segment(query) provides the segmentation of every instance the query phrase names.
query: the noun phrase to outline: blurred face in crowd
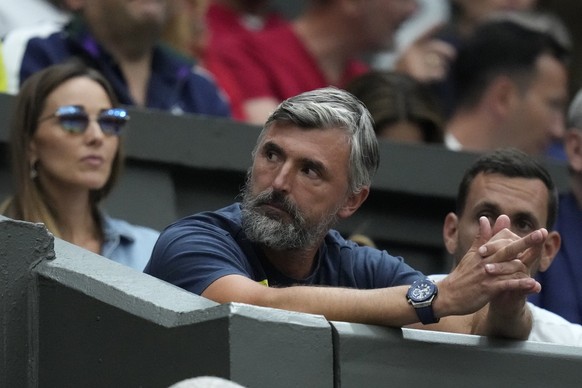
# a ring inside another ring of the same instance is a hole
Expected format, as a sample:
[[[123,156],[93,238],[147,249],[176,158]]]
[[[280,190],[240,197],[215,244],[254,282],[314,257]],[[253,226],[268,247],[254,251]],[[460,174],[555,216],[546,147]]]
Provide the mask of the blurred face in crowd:
[[[471,183],[468,193],[465,206],[461,215],[450,213],[446,216],[443,232],[444,241],[448,252],[454,256],[455,264],[459,262],[471,246],[479,231],[479,217],[486,216],[492,226],[499,215],[506,214],[511,220],[510,230],[521,237],[543,227],[547,227],[549,192],[544,183],[538,179],[515,177],[509,177],[496,173],[479,173]],[[532,274],[539,270],[544,271],[548,268],[560,245],[560,238],[557,232],[550,232],[547,241],[544,246],[544,253],[538,266],[533,268]]]
[[[243,196],[243,227],[248,237],[253,241],[262,243],[271,248],[281,250],[313,247],[334,223],[337,218],[346,218],[358,208],[351,208],[355,197],[349,194],[348,174],[350,146],[345,131],[340,129],[317,129],[305,130],[292,125],[274,124],[266,133],[258,146],[249,178]]]
[[[202,57],[206,49],[208,42],[208,31],[205,21],[205,17],[208,7],[209,0],[168,0],[168,17],[164,27],[164,34],[163,39],[171,45],[189,55],[193,54],[198,57]]]
[[[543,153],[554,139],[561,139],[565,131],[565,109],[568,97],[567,84],[567,68],[560,62],[549,55],[543,55],[538,58],[536,65],[537,72],[526,91],[518,92],[514,109],[507,123],[506,130],[502,133],[507,136],[502,145],[507,146],[514,146],[534,155]]]
[[[163,26],[167,19],[169,14],[167,0],[83,0],[83,15],[94,25],[100,23],[104,23],[110,28],[122,31],[130,31],[136,29],[147,31],[147,29],[152,29],[151,34],[160,34]]]
[[[29,146],[29,156],[31,164],[36,166],[38,177],[44,189],[54,195],[64,190],[68,192],[79,190],[93,190],[102,188],[109,179],[113,163],[119,144],[119,137],[112,134],[105,134],[95,119],[101,110],[111,108],[111,102],[102,86],[96,82],[86,77],[76,77],[67,81],[55,89],[48,97],[37,128]],[[81,105],[90,118],[87,128],[82,132],[78,133],[65,130],[58,118],[53,115],[61,106]]]

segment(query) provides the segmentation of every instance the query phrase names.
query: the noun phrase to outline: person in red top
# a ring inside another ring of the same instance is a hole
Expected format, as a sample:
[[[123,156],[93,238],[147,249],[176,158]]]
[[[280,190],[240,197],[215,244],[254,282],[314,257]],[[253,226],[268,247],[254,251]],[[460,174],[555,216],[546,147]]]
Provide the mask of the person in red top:
[[[231,104],[232,118],[242,121],[246,121],[246,116],[242,108],[242,104],[244,97],[234,74],[229,70],[227,65],[217,58],[216,53],[222,51],[231,44],[227,43],[233,39],[248,39],[249,35],[290,24],[288,20],[272,8],[270,0],[210,0],[205,18],[208,40],[205,45],[202,60],[205,67],[210,69],[217,77],[216,81],[228,96]]]
[[[205,16],[206,25],[210,34],[211,45],[220,45],[223,39],[228,39],[233,36],[238,36],[260,31],[267,30],[288,24],[288,21],[279,13],[272,8],[270,0],[211,0]]]
[[[227,84],[232,85],[234,95],[225,87],[231,98],[233,110],[240,109],[243,119],[251,123],[263,123],[268,115],[282,100],[309,90],[331,85],[341,87],[354,77],[368,70],[367,65],[358,59],[362,54],[391,47],[394,34],[399,25],[414,13],[417,7],[416,0],[379,0],[366,3],[366,7],[348,0],[309,0],[300,16],[288,24],[251,34],[245,34],[223,40],[220,45],[209,45],[205,63],[223,87]]]

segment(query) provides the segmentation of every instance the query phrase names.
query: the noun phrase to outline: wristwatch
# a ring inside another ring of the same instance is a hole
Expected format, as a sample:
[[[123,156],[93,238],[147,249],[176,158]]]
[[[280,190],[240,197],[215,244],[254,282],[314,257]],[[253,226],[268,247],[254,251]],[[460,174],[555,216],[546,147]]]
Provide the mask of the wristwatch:
[[[423,324],[429,324],[436,323],[440,320],[435,317],[432,306],[432,304],[438,293],[438,286],[428,278],[416,280],[410,287],[406,296],[407,300],[414,308],[420,320]]]

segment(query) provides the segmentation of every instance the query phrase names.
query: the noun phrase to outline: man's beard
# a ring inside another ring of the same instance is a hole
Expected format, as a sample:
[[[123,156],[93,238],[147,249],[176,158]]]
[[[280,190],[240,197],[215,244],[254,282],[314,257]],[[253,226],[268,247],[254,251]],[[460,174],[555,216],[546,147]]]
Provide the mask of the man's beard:
[[[271,189],[263,192],[253,197],[250,186],[250,175],[242,194],[242,228],[249,240],[275,250],[299,250],[309,248],[319,244],[320,240],[337,220],[336,214],[337,210],[325,217],[318,224],[309,224],[302,213],[288,197],[280,192]],[[274,218],[263,213],[258,207],[265,204],[273,205],[287,213],[291,219],[290,221],[279,218]]]

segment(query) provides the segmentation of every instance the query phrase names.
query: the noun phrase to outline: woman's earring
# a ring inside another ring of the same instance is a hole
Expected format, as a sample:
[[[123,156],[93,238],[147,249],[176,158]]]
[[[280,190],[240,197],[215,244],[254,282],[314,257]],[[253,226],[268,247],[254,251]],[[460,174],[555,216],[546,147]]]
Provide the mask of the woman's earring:
[[[33,161],[30,166],[30,170],[29,175],[30,173],[30,179],[33,180],[38,177],[37,165],[38,161]]]

